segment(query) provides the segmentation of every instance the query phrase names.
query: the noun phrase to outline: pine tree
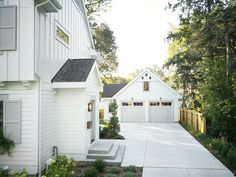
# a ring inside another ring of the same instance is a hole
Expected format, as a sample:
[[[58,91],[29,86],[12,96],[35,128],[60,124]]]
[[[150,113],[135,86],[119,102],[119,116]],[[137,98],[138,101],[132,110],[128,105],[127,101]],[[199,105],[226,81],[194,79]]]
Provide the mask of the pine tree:
[[[113,101],[110,106],[112,117],[111,115],[110,121],[108,125],[109,132],[108,130],[108,132],[109,136],[116,137],[118,136],[120,131],[120,127],[119,120],[117,116],[117,112],[118,106],[116,100],[113,100]]]

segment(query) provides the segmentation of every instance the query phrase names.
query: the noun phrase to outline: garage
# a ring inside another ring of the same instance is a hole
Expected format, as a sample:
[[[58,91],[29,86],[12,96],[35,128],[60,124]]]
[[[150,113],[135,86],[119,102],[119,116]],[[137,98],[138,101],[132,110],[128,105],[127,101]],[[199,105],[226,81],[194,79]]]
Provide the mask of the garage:
[[[158,123],[169,123],[173,122],[173,103],[170,101],[165,101],[161,102],[155,101],[153,103],[153,101],[149,103],[149,122]]]
[[[138,102],[134,102],[128,101],[130,102],[124,101],[122,101],[121,114],[122,122],[144,122],[145,120],[145,111],[144,102],[140,101]]]

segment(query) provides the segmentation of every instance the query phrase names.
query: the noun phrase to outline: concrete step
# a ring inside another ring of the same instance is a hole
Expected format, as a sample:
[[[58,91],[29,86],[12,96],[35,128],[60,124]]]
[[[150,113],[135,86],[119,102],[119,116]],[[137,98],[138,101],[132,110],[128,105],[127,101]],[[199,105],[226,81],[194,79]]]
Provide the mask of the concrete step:
[[[112,148],[109,153],[104,154],[100,153],[91,153],[87,154],[87,159],[109,159],[113,160],[115,159],[120,145],[113,145]]]
[[[94,143],[92,147],[88,150],[88,154],[108,154],[111,150],[113,146],[114,143],[110,142],[102,141],[98,141]]]
[[[119,145],[118,151],[116,156],[115,159],[104,159],[105,162],[109,165],[121,165],[124,155],[125,151],[125,145]],[[85,162],[85,164],[90,164],[96,160],[97,159],[89,159],[87,158]]]

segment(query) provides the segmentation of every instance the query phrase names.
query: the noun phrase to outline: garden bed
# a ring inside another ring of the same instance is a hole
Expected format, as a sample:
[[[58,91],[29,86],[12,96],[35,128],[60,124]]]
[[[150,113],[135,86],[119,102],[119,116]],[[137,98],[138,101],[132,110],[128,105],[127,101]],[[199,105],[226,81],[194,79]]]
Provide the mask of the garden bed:
[[[143,169],[142,167],[128,166],[130,167],[122,167],[113,165],[106,165],[105,170],[104,168],[103,172],[98,173],[98,177],[142,177],[142,173]],[[74,173],[73,177],[84,177],[85,172],[87,169],[92,167],[92,165],[88,165],[84,163],[80,162],[79,162],[75,168],[75,175]]]

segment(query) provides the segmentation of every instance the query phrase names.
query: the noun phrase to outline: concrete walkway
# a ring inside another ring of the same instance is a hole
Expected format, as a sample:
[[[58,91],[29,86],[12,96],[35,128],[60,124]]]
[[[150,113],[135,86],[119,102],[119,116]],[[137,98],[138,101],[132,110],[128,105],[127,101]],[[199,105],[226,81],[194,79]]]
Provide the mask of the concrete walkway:
[[[122,166],[135,165],[144,167],[143,173],[143,177],[213,177],[233,177],[234,175],[218,160],[177,123],[140,123],[121,123],[121,134],[127,139],[122,143],[126,144],[126,150],[122,165]]]

